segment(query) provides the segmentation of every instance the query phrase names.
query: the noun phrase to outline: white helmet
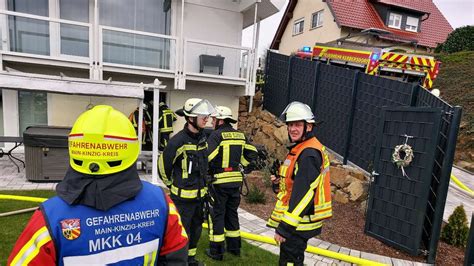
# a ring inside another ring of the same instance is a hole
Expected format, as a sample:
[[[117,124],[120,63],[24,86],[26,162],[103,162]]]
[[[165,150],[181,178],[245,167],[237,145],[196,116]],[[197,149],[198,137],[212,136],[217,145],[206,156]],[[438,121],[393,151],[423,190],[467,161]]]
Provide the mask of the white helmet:
[[[215,117],[217,119],[227,120],[231,122],[231,123],[235,123],[238,121],[232,117],[232,111],[229,107],[223,106],[216,106],[215,108],[216,112],[215,113],[211,115],[211,117]]]
[[[294,101],[287,105],[287,106],[280,116],[280,120],[281,120],[287,123],[289,122],[298,121],[305,121],[308,123],[315,123],[314,116],[312,112],[310,107],[306,104],[296,101]]]
[[[199,115],[203,115],[206,116],[210,115],[215,112],[215,110],[211,103],[207,100],[205,99],[195,98],[191,98],[187,100],[186,101],[182,109],[177,110],[176,113],[181,116],[196,117]]]

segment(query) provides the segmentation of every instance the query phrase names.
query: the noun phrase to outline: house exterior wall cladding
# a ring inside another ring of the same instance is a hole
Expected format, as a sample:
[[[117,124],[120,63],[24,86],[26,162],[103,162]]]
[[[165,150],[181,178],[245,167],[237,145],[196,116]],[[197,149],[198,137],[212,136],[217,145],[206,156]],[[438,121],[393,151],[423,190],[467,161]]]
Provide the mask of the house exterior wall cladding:
[[[337,25],[330,11],[326,2],[309,0],[299,0],[293,12],[293,17],[289,22],[282,36],[279,48],[279,51],[284,54],[289,55],[295,52],[303,46],[313,46],[316,42],[323,43],[331,41],[339,38],[341,34],[341,30]],[[317,28],[311,29],[311,24],[312,14],[321,10],[323,10],[323,26]],[[305,18],[303,34],[293,36],[293,31],[292,31],[294,22],[301,18]]]

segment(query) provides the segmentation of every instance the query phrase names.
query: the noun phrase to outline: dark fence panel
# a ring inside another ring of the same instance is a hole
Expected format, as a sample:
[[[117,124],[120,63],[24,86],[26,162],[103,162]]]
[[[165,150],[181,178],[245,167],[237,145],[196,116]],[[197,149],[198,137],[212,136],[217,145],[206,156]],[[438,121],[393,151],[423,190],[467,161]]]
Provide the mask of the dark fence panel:
[[[409,106],[411,102],[411,98],[413,86],[414,85],[393,80],[362,74],[359,78],[357,89],[357,97],[354,114],[353,128],[351,134],[351,141],[349,147],[349,154],[348,159],[366,171],[371,172],[373,168],[373,163],[375,147],[376,131],[379,124],[382,112],[382,107]]]
[[[429,254],[429,262],[433,263],[435,259],[437,247],[445,204],[447,192],[449,186],[450,174],[453,161],[453,154],[456,142],[457,130],[459,127],[460,109],[453,107],[424,89],[420,89],[417,98],[416,106],[421,107],[434,107],[441,108],[443,112],[439,134],[439,139],[435,153],[435,163],[432,170],[432,174],[428,204],[425,216],[422,241]]]
[[[413,255],[418,255],[422,236],[423,222],[431,177],[431,171],[434,161],[434,153],[438,137],[437,132],[440,126],[441,111],[436,108],[396,107],[394,108],[384,108],[381,120],[377,132],[377,147],[375,157],[375,168],[376,174],[370,186],[370,194],[365,229],[366,233],[375,237],[382,241],[406,251]],[[391,159],[394,147],[406,143],[412,147],[414,155],[413,160],[408,167],[404,168],[405,173],[393,163]]]
[[[341,155],[344,154],[345,145],[348,133],[349,118],[351,109],[353,80],[355,76],[355,71],[324,64],[320,64],[318,73],[319,77],[317,91],[316,103],[313,109],[316,117],[316,121],[323,122],[316,128],[316,134],[319,140],[332,150]]]
[[[288,102],[289,89],[288,86],[289,80],[291,76],[289,75],[290,65],[290,59],[288,56],[270,52],[267,52],[267,69],[265,74],[266,78],[264,87],[263,91],[264,95],[264,108],[273,114],[279,116],[286,106]]]
[[[291,62],[291,79],[289,91],[289,102],[298,101],[302,102],[311,106],[313,102],[313,97],[314,85],[316,77],[315,73],[316,63],[311,61],[294,58]]]

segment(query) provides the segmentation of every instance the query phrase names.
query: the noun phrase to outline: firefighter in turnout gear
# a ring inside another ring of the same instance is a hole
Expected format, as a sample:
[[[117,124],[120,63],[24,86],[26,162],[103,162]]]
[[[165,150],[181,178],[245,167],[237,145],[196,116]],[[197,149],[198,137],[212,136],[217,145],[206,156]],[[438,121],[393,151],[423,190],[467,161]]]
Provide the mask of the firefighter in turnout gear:
[[[246,166],[251,162],[257,159],[257,149],[248,142],[244,134],[234,129],[231,124],[237,122],[232,116],[232,112],[230,108],[223,106],[216,106],[216,113],[212,115],[214,130],[208,138],[208,156],[210,173],[213,177],[213,184],[215,196],[213,210],[211,213],[212,228],[209,227],[210,249],[206,251],[207,255],[216,260],[222,260],[225,249],[225,243],[228,252],[238,256],[240,255],[241,241],[238,215],[237,210],[240,203],[240,190],[243,180],[243,175],[240,169],[239,165]]]
[[[278,200],[269,220],[267,226],[275,228],[274,240],[280,245],[279,265],[303,265],[304,253],[309,239],[321,233],[322,221],[332,216],[330,181],[329,168],[330,164],[326,149],[316,138],[313,133],[313,127],[315,122],[313,113],[308,105],[298,102],[292,102],[286,108],[279,119],[286,122],[291,145],[290,150],[284,162],[280,167],[277,176],[271,176],[273,183],[279,182]]]
[[[164,102],[160,102],[159,107],[159,151],[163,151],[165,147],[166,147],[169,140],[170,134],[173,133],[173,122],[177,120],[175,113],[171,110],[169,108]]]
[[[109,106],[100,105],[83,113],[76,121],[69,135],[69,148],[70,166],[64,178],[56,187],[57,196],[49,199],[41,204],[18,239],[7,262],[8,265],[143,265],[186,265],[187,243],[187,236],[175,206],[161,188],[140,180],[136,167],[140,144],[132,125],[125,115]]]
[[[186,118],[186,123],[183,129],[171,138],[159,159],[159,176],[170,189],[171,198],[175,203],[181,216],[183,224],[189,237],[189,246],[188,259],[189,265],[199,265],[195,258],[197,244],[201,234],[204,217],[203,211],[204,201],[207,191],[205,179],[208,171],[207,148],[206,138],[203,129],[207,123],[209,117],[214,111],[214,107],[206,100],[195,98],[191,98],[186,101],[182,109],[179,110],[175,113]]]
[[[152,141],[153,137],[152,130],[152,116],[149,111],[147,107],[151,104],[145,104],[144,102],[143,107],[143,111],[142,134],[142,149],[145,150],[151,151],[152,149]],[[129,119],[132,123],[132,124],[135,129],[136,134],[138,134],[139,108],[137,107],[135,111],[134,111],[129,115]]]

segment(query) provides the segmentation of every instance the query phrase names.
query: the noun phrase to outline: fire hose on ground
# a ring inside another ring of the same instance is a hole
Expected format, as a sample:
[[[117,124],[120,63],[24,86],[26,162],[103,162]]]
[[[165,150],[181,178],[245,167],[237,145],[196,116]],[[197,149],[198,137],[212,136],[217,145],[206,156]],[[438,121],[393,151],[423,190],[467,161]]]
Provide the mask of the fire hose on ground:
[[[308,246],[306,251],[311,253],[324,256],[330,258],[344,261],[356,264],[363,265],[385,265],[385,264],[344,254],[342,254],[332,251],[312,246]],[[242,231],[241,232],[241,237],[250,240],[276,245],[275,239],[267,236],[262,236]],[[24,201],[37,202],[41,203],[47,200],[47,198],[43,198],[35,197],[24,196],[8,195],[0,194],[0,199],[17,200]],[[203,228],[208,228],[207,224],[203,223]],[[31,211],[36,208],[30,208]]]
[[[451,178],[454,182],[457,185],[462,189],[467,192],[472,196],[474,197],[474,191],[469,188],[464,184],[457,178],[452,174],[451,173]]]

